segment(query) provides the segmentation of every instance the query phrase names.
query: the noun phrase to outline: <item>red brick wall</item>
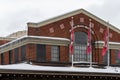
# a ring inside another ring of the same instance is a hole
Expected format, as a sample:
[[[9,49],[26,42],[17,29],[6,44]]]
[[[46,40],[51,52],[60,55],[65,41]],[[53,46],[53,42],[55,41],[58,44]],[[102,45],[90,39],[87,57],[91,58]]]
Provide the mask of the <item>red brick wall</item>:
[[[51,45],[46,45],[46,59],[47,61],[51,61]]]
[[[30,44],[26,45],[26,59],[29,60],[36,60],[36,44]]]
[[[9,52],[5,52],[4,55],[4,64],[9,64]]]
[[[99,54],[99,49],[98,49],[94,47],[91,48],[93,48],[92,51],[93,52],[92,56],[95,56],[93,58],[93,62],[98,62],[99,60],[99,56],[98,58]]]
[[[60,62],[68,62],[69,60],[69,52],[68,47],[64,46],[60,46]]]
[[[103,55],[102,57],[102,49],[99,49],[99,53],[100,51],[99,56],[99,64],[104,64],[104,59],[103,61],[104,57]]]
[[[111,64],[115,64],[117,62],[115,61],[116,59],[115,60],[116,56],[115,50],[112,50],[110,51],[112,55],[110,56],[111,58],[111,62],[110,60]]]
[[[4,40],[0,40],[0,45],[2,45],[10,41]]]

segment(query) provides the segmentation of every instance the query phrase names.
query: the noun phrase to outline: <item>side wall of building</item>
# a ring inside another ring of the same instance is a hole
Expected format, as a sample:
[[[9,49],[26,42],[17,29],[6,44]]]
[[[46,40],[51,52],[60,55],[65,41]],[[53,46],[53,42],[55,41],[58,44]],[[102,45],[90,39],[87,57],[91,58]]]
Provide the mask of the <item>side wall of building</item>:
[[[39,48],[37,48],[37,45],[39,44],[26,44],[28,45],[24,45],[20,47],[14,49],[3,53],[1,54],[0,55],[0,64],[5,64],[3,65],[11,64],[20,63],[26,61],[36,61],[34,62],[38,61],[37,58],[37,52]],[[59,52],[60,50],[59,54],[60,52],[59,57],[60,57],[59,62],[64,63],[70,62],[69,61],[69,52],[68,47],[64,46],[58,46],[60,47],[59,50],[60,48]],[[46,54],[45,58],[46,58],[45,62],[52,62],[51,53],[51,47],[54,45],[45,45],[46,50]],[[25,49],[22,50],[22,47],[25,46]],[[17,52],[19,53],[16,53],[16,49],[19,50]],[[4,57],[3,58],[1,57],[3,54]],[[38,54],[43,54],[41,52]],[[25,50],[25,52],[22,51]],[[38,62],[43,62],[41,61],[40,61]],[[41,45],[40,43],[39,45]],[[11,52],[11,56],[10,54]],[[24,58],[25,56],[25,60]]]

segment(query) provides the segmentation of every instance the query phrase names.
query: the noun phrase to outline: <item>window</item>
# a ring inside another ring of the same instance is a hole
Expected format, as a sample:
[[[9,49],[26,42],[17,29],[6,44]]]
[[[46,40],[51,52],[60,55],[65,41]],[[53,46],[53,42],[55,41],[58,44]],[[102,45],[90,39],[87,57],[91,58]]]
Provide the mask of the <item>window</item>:
[[[37,44],[37,51],[36,55],[37,57],[37,61],[44,62],[46,61],[46,45],[41,44]]]
[[[4,62],[4,53],[2,53],[1,56],[1,63],[3,66]]]
[[[91,59],[89,59],[89,55],[86,54],[87,40],[87,34],[83,32],[75,32],[75,36],[74,49],[74,55],[73,60],[77,62],[83,62],[81,61],[85,62],[87,62]]]
[[[18,63],[19,61],[19,48],[15,48],[14,51],[14,53],[15,63]]]
[[[12,50],[10,50],[9,53],[9,64],[13,63],[12,62]]]
[[[115,60],[116,58],[116,64],[119,65],[120,65],[120,57],[119,50],[116,50],[115,52],[116,56]]]
[[[59,61],[59,47],[57,46],[52,46],[51,49],[51,60],[54,61]]]
[[[26,59],[26,46],[21,46],[21,61],[25,61]]]
[[[75,50],[74,55],[75,53],[74,57],[74,61],[89,61],[89,55],[86,54],[86,45],[75,45]]]

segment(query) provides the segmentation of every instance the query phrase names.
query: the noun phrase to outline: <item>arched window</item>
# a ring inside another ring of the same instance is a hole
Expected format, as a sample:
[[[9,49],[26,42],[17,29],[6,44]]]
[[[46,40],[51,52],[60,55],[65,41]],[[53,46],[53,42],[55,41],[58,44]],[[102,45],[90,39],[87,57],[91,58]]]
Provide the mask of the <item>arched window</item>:
[[[87,40],[87,34],[84,32],[82,32],[78,31],[80,32],[75,32],[75,36],[74,49],[74,58],[73,56],[74,59],[73,60],[77,62],[87,62],[91,59],[89,59],[89,55],[87,54],[86,54]]]

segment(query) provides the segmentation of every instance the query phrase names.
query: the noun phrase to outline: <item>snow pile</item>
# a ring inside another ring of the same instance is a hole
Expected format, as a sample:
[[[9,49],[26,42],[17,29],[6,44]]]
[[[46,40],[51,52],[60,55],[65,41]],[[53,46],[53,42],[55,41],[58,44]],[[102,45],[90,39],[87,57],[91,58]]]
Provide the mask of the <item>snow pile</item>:
[[[6,69],[21,70],[27,70],[42,71],[53,71],[68,72],[89,72],[104,73],[118,73],[116,74],[120,73],[120,68],[118,67],[106,67],[105,69],[95,68],[90,67],[88,68],[73,67],[60,67],[46,66],[41,66],[29,64],[23,63],[19,64],[15,64],[9,65],[0,65],[0,69]]]

